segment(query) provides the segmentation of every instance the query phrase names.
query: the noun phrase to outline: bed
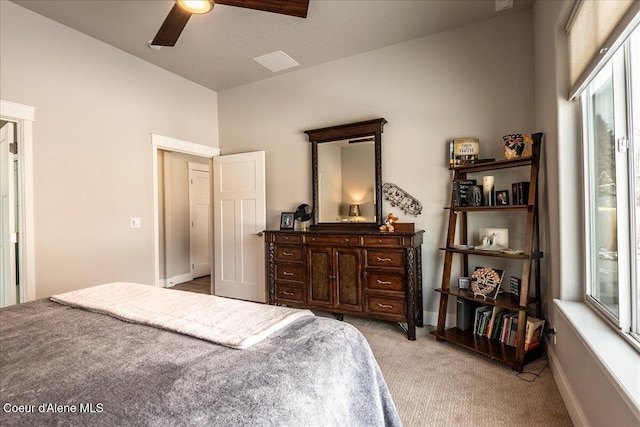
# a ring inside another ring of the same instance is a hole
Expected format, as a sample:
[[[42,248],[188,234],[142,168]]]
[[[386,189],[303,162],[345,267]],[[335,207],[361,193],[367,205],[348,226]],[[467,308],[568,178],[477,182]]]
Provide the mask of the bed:
[[[365,426],[402,425],[379,368],[364,337],[351,325],[324,317],[300,316],[244,349],[237,349],[157,327],[124,321],[116,317],[44,299],[0,309],[0,425],[147,425],[177,426],[200,425],[231,426]],[[188,293],[161,289],[173,296]]]

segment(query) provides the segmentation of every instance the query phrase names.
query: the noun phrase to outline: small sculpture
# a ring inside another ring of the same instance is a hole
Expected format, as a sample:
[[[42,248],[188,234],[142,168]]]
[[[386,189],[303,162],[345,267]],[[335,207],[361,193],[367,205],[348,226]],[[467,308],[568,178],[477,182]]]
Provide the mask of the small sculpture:
[[[397,222],[398,221],[398,217],[394,216],[394,214],[392,213],[388,213],[386,221],[385,219],[385,224],[379,227],[380,231],[384,231],[393,232],[395,228],[394,228],[393,224]]]
[[[529,135],[523,134],[510,134],[503,136],[504,144],[503,151],[504,149],[505,159],[514,159],[524,157],[530,157],[532,154],[531,148],[525,144],[533,145],[533,140]]]

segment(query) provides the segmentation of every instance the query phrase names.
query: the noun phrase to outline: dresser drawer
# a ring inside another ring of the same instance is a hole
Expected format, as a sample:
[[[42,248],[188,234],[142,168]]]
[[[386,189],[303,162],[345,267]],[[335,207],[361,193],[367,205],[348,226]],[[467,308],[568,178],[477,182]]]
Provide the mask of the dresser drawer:
[[[363,236],[363,244],[366,246],[391,247],[402,247],[402,238],[398,236]]]
[[[404,298],[396,298],[382,297],[371,295],[366,295],[366,305],[368,313],[381,314],[386,314],[395,315],[403,317],[405,316],[405,303]]]
[[[359,235],[305,235],[305,243],[320,244],[340,244],[359,245]]]
[[[304,279],[304,266],[298,266],[284,265],[276,263],[275,268],[275,274],[276,280],[282,280],[302,282]]]
[[[302,246],[276,246],[275,257],[276,261],[290,261],[294,262],[297,261],[299,262],[303,260],[303,255],[304,251]]]
[[[375,267],[404,267],[404,251],[398,250],[399,251],[385,250],[376,250],[366,249],[367,254],[366,258],[368,267],[374,266]]]
[[[365,272],[367,289],[396,291],[404,291],[404,273],[386,273]]]
[[[302,243],[303,238],[301,234],[275,234],[274,239],[275,243]]]
[[[302,303],[303,301],[303,289],[299,287],[276,284],[276,299],[282,301],[289,301],[293,302]]]

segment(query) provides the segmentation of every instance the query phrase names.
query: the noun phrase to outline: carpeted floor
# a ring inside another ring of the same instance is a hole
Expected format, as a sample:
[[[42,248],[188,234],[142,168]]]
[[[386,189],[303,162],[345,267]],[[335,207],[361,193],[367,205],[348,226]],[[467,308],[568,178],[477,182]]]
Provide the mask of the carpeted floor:
[[[568,413],[564,405],[550,370],[542,359],[525,366],[524,372],[519,374],[510,367],[444,342],[437,342],[429,332],[433,327],[418,328],[417,341],[409,341],[396,324],[349,316],[345,316],[345,320],[357,327],[366,337],[381,368],[405,427],[440,426],[572,426]]]
[[[343,319],[358,328],[367,339],[379,364],[405,427],[428,427],[435,426],[458,427],[507,426],[548,427],[573,426],[552,375],[544,360],[539,360],[526,366],[521,374],[504,365],[445,342],[437,342],[429,332],[433,327],[417,328],[417,341],[410,341],[395,323],[349,316]],[[210,276],[208,276],[171,288],[209,294]],[[333,317],[330,313],[316,312],[317,315]]]

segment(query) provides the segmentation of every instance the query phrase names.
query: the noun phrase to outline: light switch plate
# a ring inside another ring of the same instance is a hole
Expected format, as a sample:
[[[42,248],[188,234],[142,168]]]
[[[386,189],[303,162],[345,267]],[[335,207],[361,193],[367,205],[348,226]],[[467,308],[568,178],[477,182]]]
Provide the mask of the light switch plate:
[[[141,228],[141,218],[131,218],[130,220],[131,228]]]
[[[497,12],[508,9],[513,7],[514,1],[512,0],[496,0],[495,5],[495,11]]]

